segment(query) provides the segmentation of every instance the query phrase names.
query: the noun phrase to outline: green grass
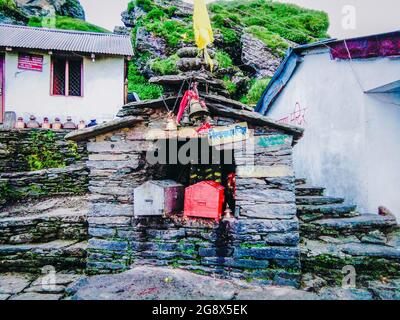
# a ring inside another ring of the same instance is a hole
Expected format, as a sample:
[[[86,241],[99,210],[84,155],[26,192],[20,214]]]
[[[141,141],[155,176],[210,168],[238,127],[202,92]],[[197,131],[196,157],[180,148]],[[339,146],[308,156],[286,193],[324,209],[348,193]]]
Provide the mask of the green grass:
[[[151,67],[152,71],[159,75],[168,75],[177,74],[179,71],[176,65],[179,59],[179,57],[175,54],[173,55],[172,55],[166,59],[162,59],[158,58],[153,61],[152,60]]]
[[[111,32],[103,28],[87,22],[82,20],[65,16],[56,16],[55,21],[55,25],[53,25],[53,20],[41,17],[31,17],[29,21],[28,26],[35,27],[54,27],[57,29],[74,30],[90,32],[108,33]]]
[[[228,68],[233,66],[233,62],[229,54],[222,50],[217,50],[216,55],[216,59],[220,68]]]
[[[258,102],[266,88],[271,79],[269,78],[265,78],[263,79],[255,80],[251,81],[253,82],[247,94],[240,99],[242,103],[250,105],[254,105]]]
[[[245,29],[245,30],[253,35],[257,38],[261,40],[267,47],[269,47],[272,52],[282,57],[284,56],[286,51],[289,47],[288,42],[278,34],[272,32],[265,28],[266,27],[253,25]]]
[[[136,66],[133,62],[130,62],[128,72],[128,92],[136,92],[139,96],[141,100],[153,99],[157,99],[162,95],[163,91],[162,87],[157,85],[149,84],[146,78],[139,73]]]
[[[237,88],[236,86],[227,75],[225,77],[224,75],[223,81],[226,88],[230,95],[232,95],[236,93]]]
[[[214,24],[218,28],[231,28],[236,26],[249,27],[254,26],[263,27],[268,31],[276,34],[283,38],[297,43],[302,44],[328,37],[327,32],[329,25],[328,17],[326,13],[319,11],[302,8],[295,5],[275,2],[268,0],[252,0],[246,1],[242,0],[226,1],[220,0],[209,5],[210,10],[214,15],[212,19]],[[221,30],[223,34],[228,30]],[[230,33],[229,38],[234,36]]]

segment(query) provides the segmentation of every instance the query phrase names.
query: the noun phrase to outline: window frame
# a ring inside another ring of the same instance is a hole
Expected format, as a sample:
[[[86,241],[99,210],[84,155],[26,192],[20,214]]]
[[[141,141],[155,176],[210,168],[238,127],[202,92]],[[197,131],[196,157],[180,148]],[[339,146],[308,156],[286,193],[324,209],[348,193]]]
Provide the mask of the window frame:
[[[84,98],[84,58],[79,58],[68,56],[56,55],[58,56],[51,56],[51,60],[50,81],[50,95],[56,97]],[[76,60],[80,61],[81,65],[80,84],[80,95],[78,96],[73,95],[69,95],[69,64],[70,60]],[[54,64],[56,59],[59,59],[57,58],[64,59],[65,59],[65,93],[64,95],[60,94],[55,94],[54,91]]]

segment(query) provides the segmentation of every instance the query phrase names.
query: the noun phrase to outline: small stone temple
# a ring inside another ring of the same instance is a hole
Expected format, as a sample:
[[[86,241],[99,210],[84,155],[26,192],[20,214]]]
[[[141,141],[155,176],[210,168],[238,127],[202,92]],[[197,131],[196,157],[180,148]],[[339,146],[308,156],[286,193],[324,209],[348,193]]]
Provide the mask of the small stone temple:
[[[185,48],[178,51],[181,74],[154,78],[149,81],[165,86],[165,95],[160,99],[135,102],[126,105],[120,110],[117,120],[71,133],[66,138],[76,141],[86,141],[89,154],[88,166],[90,170],[90,209],[88,214],[89,236],[87,270],[92,274],[119,272],[138,265],[171,266],[202,274],[244,279],[269,284],[298,286],[300,281],[299,225],[296,215],[295,192],[295,180],[292,164],[292,147],[301,138],[303,131],[298,127],[277,123],[269,118],[253,112],[248,106],[224,97],[224,84],[204,68],[203,61],[197,57],[197,50]],[[222,219],[187,217],[181,211],[155,216],[146,216],[134,211],[135,189],[147,182],[155,180],[173,181],[186,188],[204,180],[214,180],[225,188]],[[207,111],[207,126],[202,122],[188,120],[187,111],[178,127],[173,124],[185,91],[191,88],[194,84]],[[187,146],[190,141],[197,141],[200,152],[192,152]],[[240,139],[229,141],[215,139],[239,133]],[[228,184],[228,176],[235,177],[234,192]],[[168,154],[163,161],[153,161],[162,159],[162,154]]]

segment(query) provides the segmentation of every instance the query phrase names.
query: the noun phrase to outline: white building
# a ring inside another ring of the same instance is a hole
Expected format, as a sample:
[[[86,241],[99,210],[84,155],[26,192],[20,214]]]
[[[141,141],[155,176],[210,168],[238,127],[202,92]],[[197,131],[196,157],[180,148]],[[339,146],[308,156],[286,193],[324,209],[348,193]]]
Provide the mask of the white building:
[[[347,202],[357,204],[361,213],[377,213],[377,208],[382,205],[386,207],[400,219],[400,32],[338,41],[331,40],[310,45],[302,46],[289,50],[288,54],[267,88],[255,110],[282,122],[299,125],[305,128],[304,138],[295,147],[294,156],[296,176],[308,178],[311,184],[326,187],[329,195],[346,197]]]
[[[52,121],[58,116],[64,122],[67,116],[71,116],[76,124],[81,120],[89,121],[96,118],[97,122],[113,119],[124,101],[125,63],[133,54],[130,37],[106,33],[94,33],[38,28],[0,24],[0,124],[3,120],[5,111],[15,112],[17,117],[23,116],[27,121],[30,115],[35,115],[40,123],[45,116]]]

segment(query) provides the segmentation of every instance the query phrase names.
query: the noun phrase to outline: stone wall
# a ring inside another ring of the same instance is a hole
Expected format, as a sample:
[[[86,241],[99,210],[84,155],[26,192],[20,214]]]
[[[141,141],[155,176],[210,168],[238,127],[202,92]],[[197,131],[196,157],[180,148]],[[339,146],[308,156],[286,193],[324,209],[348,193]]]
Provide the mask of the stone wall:
[[[30,172],[0,173],[0,206],[14,201],[47,197],[86,194],[88,186],[88,173],[87,168],[83,165],[74,165],[64,168],[49,169]]]
[[[51,153],[51,158],[59,162],[63,162],[66,166],[80,162],[83,163],[87,160],[86,143],[80,143],[76,144],[65,140],[64,138],[68,131],[64,130],[55,131],[51,130],[34,130],[30,129],[18,130],[10,130],[0,129],[0,173],[7,172],[23,172],[32,170],[32,165],[28,161],[37,153],[45,151]],[[42,144],[38,147],[38,143]]]
[[[167,265],[183,268],[199,273],[241,278],[273,284],[298,286],[300,281],[299,240],[299,228],[296,212],[294,189],[294,176],[292,168],[292,137],[268,130],[258,130],[255,139],[255,162],[250,165],[251,155],[235,152],[237,180],[236,210],[237,218],[225,220],[217,224],[213,222],[206,223],[192,219],[188,221],[178,215],[167,218],[134,218],[133,193],[134,189],[145,181],[157,178],[157,171],[146,163],[145,151],[153,148],[153,142],[145,140],[146,125],[139,125],[132,129],[125,129],[99,136],[88,143],[90,176],[89,189],[91,193],[91,205],[88,215],[89,231],[88,258],[87,271],[93,274],[123,271],[133,264]]]
[[[0,129],[0,206],[22,199],[31,199],[50,196],[75,195],[86,193],[88,188],[88,171],[85,166],[87,156],[86,143],[76,143],[63,139],[69,131],[63,130],[58,131],[37,129],[9,130]]]

